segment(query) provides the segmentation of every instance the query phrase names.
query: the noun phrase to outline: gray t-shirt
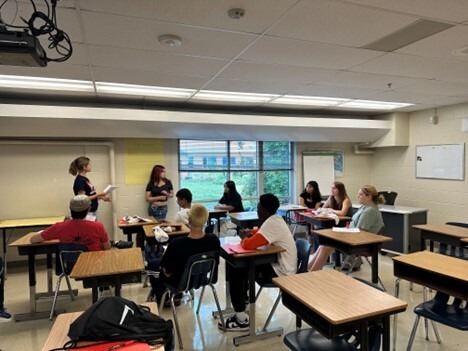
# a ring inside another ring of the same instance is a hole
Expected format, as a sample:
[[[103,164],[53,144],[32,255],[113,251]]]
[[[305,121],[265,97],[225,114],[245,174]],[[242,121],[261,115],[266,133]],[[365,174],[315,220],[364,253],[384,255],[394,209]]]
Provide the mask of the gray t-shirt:
[[[352,216],[352,220],[350,224],[350,228],[359,228],[366,231],[373,233],[378,233],[384,225],[381,213],[377,205],[372,205],[367,207],[362,205],[357,212]]]

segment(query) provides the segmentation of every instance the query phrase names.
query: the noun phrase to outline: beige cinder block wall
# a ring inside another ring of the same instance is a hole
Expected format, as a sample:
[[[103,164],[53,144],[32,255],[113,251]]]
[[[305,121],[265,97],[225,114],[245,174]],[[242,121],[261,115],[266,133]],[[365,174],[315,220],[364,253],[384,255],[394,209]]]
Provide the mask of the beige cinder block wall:
[[[409,147],[394,147],[377,149],[372,164],[372,180],[381,190],[393,190],[399,193],[396,204],[430,209],[428,215],[428,223],[443,223],[450,221],[468,222],[468,189],[466,151],[465,152],[465,181],[446,180],[416,179],[415,156],[417,145],[451,144],[468,142],[468,133],[461,132],[462,118],[468,118],[468,103],[440,108],[436,111],[439,118],[438,124],[431,124],[429,118],[435,114],[435,109],[430,109],[411,113],[409,123],[410,132],[409,141]]]

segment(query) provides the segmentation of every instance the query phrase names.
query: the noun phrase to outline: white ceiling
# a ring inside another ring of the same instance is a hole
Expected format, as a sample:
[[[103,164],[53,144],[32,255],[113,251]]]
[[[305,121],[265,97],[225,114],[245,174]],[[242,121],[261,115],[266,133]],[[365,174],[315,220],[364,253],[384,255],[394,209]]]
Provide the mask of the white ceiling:
[[[0,74],[48,77],[196,89],[335,97],[411,103],[415,105],[397,110],[406,112],[439,107],[468,101],[468,56],[453,56],[452,51],[468,46],[468,1],[458,0],[243,0],[64,0],[59,2],[58,25],[72,38],[74,53],[69,61],[62,63],[50,63],[47,68],[0,66]],[[285,113],[284,106],[270,107],[255,104],[228,106],[221,103],[203,104],[189,101],[177,102],[138,96],[112,96],[95,93],[40,93],[30,90],[13,90],[0,87],[0,102],[18,101],[18,99],[64,100],[92,103],[118,103],[141,106],[168,106],[172,108],[233,110],[257,113]],[[454,27],[389,53],[361,48],[421,19],[426,19],[452,24]],[[32,10],[28,0],[9,0],[0,12],[6,23],[21,24],[20,17],[29,18]],[[336,108],[294,109],[294,113],[375,115],[376,111],[343,110]],[[164,34],[175,34],[183,39],[180,47],[162,47],[157,38]],[[246,10],[242,19],[230,19],[226,13],[233,7]]]

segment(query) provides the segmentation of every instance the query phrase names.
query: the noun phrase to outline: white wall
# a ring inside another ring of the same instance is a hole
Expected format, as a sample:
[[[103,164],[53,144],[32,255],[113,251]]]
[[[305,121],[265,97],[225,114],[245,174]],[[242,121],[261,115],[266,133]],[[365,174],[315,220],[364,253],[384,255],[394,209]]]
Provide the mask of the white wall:
[[[416,145],[468,143],[468,133],[461,132],[462,118],[468,118],[468,104],[461,104],[438,109],[439,122],[435,125],[430,124],[429,117],[435,114],[434,109],[410,113],[410,147],[401,147],[377,149],[372,166],[372,180],[379,189],[386,190],[393,190],[399,193],[396,204],[427,208],[429,209],[428,218],[428,223],[443,223],[450,221],[468,222],[468,187],[466,153],[465,154],[465,181],[436,180],[428,179],[415,179],[415,151]]]

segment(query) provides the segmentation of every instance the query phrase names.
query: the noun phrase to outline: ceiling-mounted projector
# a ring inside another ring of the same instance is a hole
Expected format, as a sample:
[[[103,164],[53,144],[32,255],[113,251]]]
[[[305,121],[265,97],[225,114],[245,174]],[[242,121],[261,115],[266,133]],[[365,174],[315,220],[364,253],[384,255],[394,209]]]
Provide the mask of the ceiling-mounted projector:
[[[0,30],[0,65],[22,66],[35,67],[43,67],[47,66],[47,56],[38,39],[26,32],[20,32]]]

